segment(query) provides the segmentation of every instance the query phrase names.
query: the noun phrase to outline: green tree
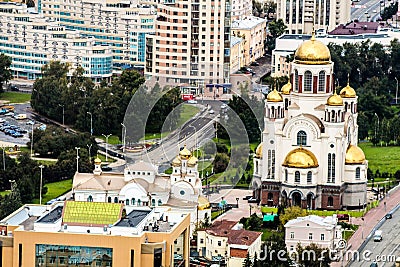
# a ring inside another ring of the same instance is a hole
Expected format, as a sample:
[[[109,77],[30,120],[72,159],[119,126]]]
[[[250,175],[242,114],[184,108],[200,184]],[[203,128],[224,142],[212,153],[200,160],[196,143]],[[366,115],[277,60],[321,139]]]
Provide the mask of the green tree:
[[[298,257],[298,264],[303,267],[329,267],[332,261],[327,248],[322,248],[315,244],[316,243],[310,243],[312,244],[306,246],[303,248],[299,242],[296,249]]]
[[[284,225],[289,221],[298,217],[303,217],[307,215],[307,211],[297,206],[292,206],[285,209],[283,215],[282,213],[279,217],[281,225],[281,229],[283,229]]]
[[[278,19],[280,20],[272,21],[268,24],[268,26],[269,34],[268,34],[266,42],[266,48],[269,53],[271,53],[274,48],[275,50],[275,42],[276,38],[283,34],[286,31],[287,27],[282,19]]]
[[[4,92],[3,91],[3,87],[4,83],[6,83],[10,80],[12,79],[12,74],[10,68],[12,62],[11,58],[6,55],[2,53],[0,55],[0,93]]]
[[[252,267],[252,261],[251,261],[249,253],[247,253],[245,260],[243,262],[242,266],[245,267]]]
[[[217,153],[215,156],[215,158],[213,164],[214,172],[217,173],[224,172],[227,167],[229,163],[229,156],[225,153]]]
[[[3,218],[7,216],[16,210],[21,206],[22,206],[21,196],[18,187],[17,183],[14,181],[11,186],[11,193],[3,198],[0,198],[0,218]]]

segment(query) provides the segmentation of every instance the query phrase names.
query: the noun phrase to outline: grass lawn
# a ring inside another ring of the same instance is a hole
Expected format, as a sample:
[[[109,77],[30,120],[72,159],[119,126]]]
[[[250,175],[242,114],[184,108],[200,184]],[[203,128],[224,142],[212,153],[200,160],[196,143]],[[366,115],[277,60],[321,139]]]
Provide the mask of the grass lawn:
[[[378,168],[381,174],[383,172],[394,173],[400,169],[400,146],[374,146],[369,142],[363,142],[359,143],[359,147],[363,150],[368,161],[368,166],[374,173]]]
[[[23,103],[28,102],[31,100],[31,94],[15,92],[5,92],[0,94],[0,100],[3,100],[10,101],[11,104],[19,103]]]
[[[36,160],[38,164],[41,164],[47,166],[54,165],[58,162],[57,161],[43,160]]]
[[[180,117],[178,121],[178,127],[182,126],[182,125],[196,114],[199,112],[199,108],[196,106],[188,104],[184,104],[179,106],[180,112]]]
[[[5,190],[7,191],[2,191],[0,192],[0,196],[5,196],[9,194],[10,194],[11,191],[9,190]]]
[[[343,232],[343,236],[342,238],[347,241],[350,239],[353,234],[354,234],[355,230],[357,230],[359,226],[357,225],[355,225],[355,228],[357,229],[353,230],[344,230]]]
[[[99,154],[97,155],[104,165],[104,163],[109,163],[116,162],[116,160],[110,157],[108,157],[108,162],[106,162],[106,158],[105,155],[101,154]]]
[[[108,139],[108,144],[116,145],[118,144],[122,144],[122,142],[119,138],[119,137],[115,135],[111,135]],[[102,136],[95,136],[98,138],[103,139],[101,140],[106,141],[106,138],[105,137],[101,135]]]
[[[284,232],[280,232],[269,229],[262,229],[261,231],[263,232],[262,237],[262,241],[266,241],[269,240],[272,235],[275,234],[281,235],[282,239],[284,239]]]
[[[333,215],[334,214],[348,214],[352,217],[361,217],[364,215],[364,211],[363,210],[361,211],[335,211],[317,210],[310,210],[309,209],[308,214],[322,216],[324,217]]]
[[[65,180],[57,182],[49,183],[45,184],[45,185],[48,189],[47,193],[43,196],[42,200],[42,204],[44,204],[50,200],[55,198],[71,190],[72,186],[72,179],[68,179],[70,180]],[[39,199],[34,199],[32,203],[37,204],[39,203]]]

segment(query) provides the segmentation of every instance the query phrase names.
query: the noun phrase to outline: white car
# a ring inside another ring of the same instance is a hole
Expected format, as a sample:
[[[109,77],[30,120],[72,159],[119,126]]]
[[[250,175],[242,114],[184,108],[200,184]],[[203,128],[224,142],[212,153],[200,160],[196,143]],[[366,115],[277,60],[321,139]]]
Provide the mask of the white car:
[[[216,112],[213,110],[209,110],[209,114],[214,114]]]
[[[195,104],[198,102],[195,100],[188,100],[187,103],[191,104]]]
[[[2,118],[0,118],[0,123],[4,123],[6,121]]]
[[[227,108],[227,104],[222,104],[221,107],[221,109]]]
[[[14,112],[9,112],[4,115],[6,116],[14,116]]]

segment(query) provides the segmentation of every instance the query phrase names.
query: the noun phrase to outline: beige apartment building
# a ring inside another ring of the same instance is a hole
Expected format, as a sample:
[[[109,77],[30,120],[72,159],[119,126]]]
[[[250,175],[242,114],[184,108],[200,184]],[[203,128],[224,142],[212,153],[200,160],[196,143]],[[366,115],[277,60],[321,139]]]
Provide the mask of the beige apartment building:
[[[210,0],[195,0],[190,2],[183,0],[170,0],[159,3],[157,9],[157,19],[155,22],[155,35],[147,37],[146,43],[147,47],[147,53],[145,73],[147,79],[154,78],[161,83],[166,83],[170,85],[179,85],[186,84],[192,88],[194,92],[208,84],[216,84],[229,83],[230,65],[230,3],[223,0],[212,1]]]
[[[310,215],[305,217],[300,217],[291,220],[285,224],[285,242],[289,253],[296,250],[297,244],[300,243],[303,247],[311,244],[312,243],[317,245],[323,248],[331,249],[332,250],[336,248],[338,243],[342,238],[342,230],[341,226],[337,224],[338,220],[336,214],[332,215],[333,216],[322,217],[314,215]]]
[[[236,72],[242,67],[245,65],[243,55],[244,39],[243,39],[239,37],[231,36],[231,50],[230,63],[230,67],[231,73],[235,73]]]
[[[232,3],[232,13],[231,15],[233,20],[241,19],[245,19],[244,18],[252,15],[252,8],[253,8],[251,0],[233,0]]]
[[[264,55],[265,51],[264,47],[264,43],[266,38],[266,20],[258,17],[250,16],[244,19],[232,21],[231,30],[233,36],[244,38],[243,54],[244,61],[243,62],[245,66],[256,60]]]
[[[312,0],[277,0],[277,19],[282,19],[288,28],[286,32],[294,34],[310,34],[314,26],[315,29],[323,29],[327,31],[331,31],[337,26],[341,24],[345,24],[349,22],[351,18],[350,16],[351,12],[351,1],[341,0],[334,1]]]

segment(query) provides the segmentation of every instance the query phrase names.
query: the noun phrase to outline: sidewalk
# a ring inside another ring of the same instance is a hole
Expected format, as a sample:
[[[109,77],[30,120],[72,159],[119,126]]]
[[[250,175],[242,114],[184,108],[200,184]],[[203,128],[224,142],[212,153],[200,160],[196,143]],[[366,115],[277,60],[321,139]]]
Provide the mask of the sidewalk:
[[[351,224],[359,224],[360,226],[358,229],[348,241],[348,245],[349,249],[353,250],[357,250],[365,239],[370,233],[377,223],[390,211],[400,203],[400,191],[398,187],[393,191],[389,193],[388,196],[381,200],[378,207],[371,209],[364,217],[364,221],[360,218],[353,218]],[[343,266],[341,262],[333,262],[330,266]],[[385,209],[385,201],[386,203],[386,212]]]

